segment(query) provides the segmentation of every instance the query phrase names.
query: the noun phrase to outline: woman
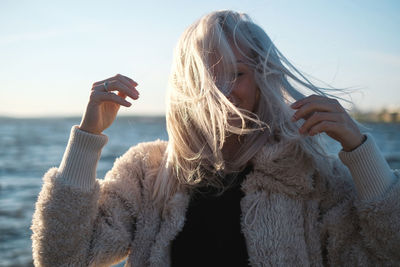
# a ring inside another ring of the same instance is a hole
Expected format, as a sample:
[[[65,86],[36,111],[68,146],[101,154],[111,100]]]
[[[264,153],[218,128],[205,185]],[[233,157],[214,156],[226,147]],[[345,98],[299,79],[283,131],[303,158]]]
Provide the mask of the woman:
[[[211,265],[250,266],[395,265],[400,264],[400,237],[399,172],[392,172],[378,150],[371,136],[361,134],[357,126],[335,99],[329,97],[328,90],[314,86],[283,57],[264,32],[245,15],[231,11],[220,11],[207,14],[185,31],[177,46],[171,75],[166,117],[169,142],[156,141],[137,145],[116,161],[103,181],[95,178],[96,165],[107,137],[101,134],[113,121],[120,106],[131,106],[125,98],[138,99],[137,83],[130,78],[120,75],[94,83],[88,107],[80,125],[73,127],[68,145],[60,167],[48,170],[33,219],[33,256],[36,265],[108,266],[127,258],[127,266],[207,266]],[[324,132],[342,144],[341,161],[327,155],[314,135]],[[310,90],[315,94],[306,98],[296,87]]]

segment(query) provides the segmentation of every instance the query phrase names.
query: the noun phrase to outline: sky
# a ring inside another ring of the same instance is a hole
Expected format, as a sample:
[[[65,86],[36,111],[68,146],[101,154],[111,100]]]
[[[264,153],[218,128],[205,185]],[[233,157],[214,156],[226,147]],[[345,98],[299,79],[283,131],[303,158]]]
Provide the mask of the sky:
[[[166,1],[38,1],[0,0],[0,116],[26,117],[71,116],[81,116],[86,108],[92,84],[119,73],[130,77],[139,83],[140,98],[129,108],[121,107],[120,115],[161,115],[165,113],[165,96],[174,47],[184,29],[203,15],[215,10],[231,9],[249,14],[252,19],[264,29],[281,52],[301,71],[336,88],[349,88],[354,106],[362,110],[396,109],[400,107],[400,18],[400,1],[345,0],[329,1],[322,0],[296,1],[244,1],[240,0]]]

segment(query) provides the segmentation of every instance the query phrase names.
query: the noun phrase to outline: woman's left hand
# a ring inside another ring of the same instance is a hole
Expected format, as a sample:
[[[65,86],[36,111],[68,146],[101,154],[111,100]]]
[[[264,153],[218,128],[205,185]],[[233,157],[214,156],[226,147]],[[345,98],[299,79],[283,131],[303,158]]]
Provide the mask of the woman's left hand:
[[[327,135],[341,143],[342,147],[344,151],[349,151],[353,150],[363,143],[364,138],[356,124],[337,100],[317,95],[311,95],[292,104],[290,107],[297,110],[291,120],[295,122],[300,119],[304,119],[305,121],[303,125],[299,129],[300,134],[308,134],[312,136],[319,133],[325,132]]]

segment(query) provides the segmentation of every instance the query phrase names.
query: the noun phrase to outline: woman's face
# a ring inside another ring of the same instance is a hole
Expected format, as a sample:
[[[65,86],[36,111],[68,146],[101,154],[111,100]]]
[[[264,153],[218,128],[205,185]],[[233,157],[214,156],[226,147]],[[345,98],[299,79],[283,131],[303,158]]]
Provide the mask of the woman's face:
[[[259,97],[259,90],[254,77],[254,71],[246,63],[246,59],[237,49],[233,49],[236,59],[237,64],[237,68],[236,79],[233,85],[231,93],[227,96],[230,101],[236,106],[240,108],[251,112],[255,112],[257,108]]]

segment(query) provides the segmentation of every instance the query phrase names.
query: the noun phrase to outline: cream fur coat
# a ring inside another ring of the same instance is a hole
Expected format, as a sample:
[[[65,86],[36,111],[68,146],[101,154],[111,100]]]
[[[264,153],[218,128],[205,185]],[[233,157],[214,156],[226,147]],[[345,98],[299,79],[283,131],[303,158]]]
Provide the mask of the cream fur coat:
[[[255,266],[400,266],[400,186],[397,172],[395,182],[384,195],[373,200],[362,201],[357,198],[353,182],[347,169],[338,161],[332,161],[331,168],[320,170],[312,159],[300,160],[292,155],[290,150],[280,151],[271,146],[262,149],[253,160],[254,170],[246,177],[241,187],[245,194],[241,202],[242,215],[241,225],[246,241],[250,265]],[[165,141],[138,144],[119,158],[103,180],[97,179],[92,189],[87,192],[60,179],[56,168],[50,169],[44,177],[44,184],[37,202],[32,225],[33,255],[36,266],[110,266],[128,257],[126,266],[169,266],[169,251],[171,242],[183,227],[189,199],[188,192],[178,192],[171,198],[166,206],[154,206],[151,201],[152,181],[166,147]]]

